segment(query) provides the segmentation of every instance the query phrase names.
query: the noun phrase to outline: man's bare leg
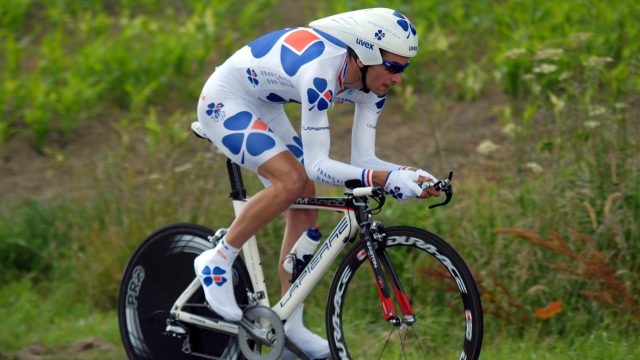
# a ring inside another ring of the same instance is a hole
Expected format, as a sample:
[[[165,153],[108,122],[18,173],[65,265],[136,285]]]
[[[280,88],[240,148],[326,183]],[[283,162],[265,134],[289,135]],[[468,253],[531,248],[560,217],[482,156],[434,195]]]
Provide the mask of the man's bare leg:
[[[231,279],[231,267],[242,246],[248,239],[291,205],[295,199],[301,196],[308,186],[309,181],[303,166],[296,160],[290,152],[285,151],[268,160],[258,169],[258,173],[270,181],[271,185],[250,198],[229,228],[228,232],[216,247],[200,254],[194,261],[194,269],[202,284],[207,301],[213,310],[228,321],[239,321],[243,314],[236,302]]]

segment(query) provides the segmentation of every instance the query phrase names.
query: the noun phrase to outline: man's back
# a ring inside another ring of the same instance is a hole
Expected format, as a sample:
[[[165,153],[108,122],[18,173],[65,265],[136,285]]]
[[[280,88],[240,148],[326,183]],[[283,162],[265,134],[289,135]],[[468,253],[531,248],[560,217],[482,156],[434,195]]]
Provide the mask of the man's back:
[[[326,110],[343,85],[344,73],[346,69],[346,47],[339,40],[315,30],[307,28],[291,28],[277,31],[267,34],[251,42],[239,50],[222,65],[226,73],[225,79],[219,86],[225,87],[230,91],[236,90],[238,96],[245,96],[268,103],[281,104],[290,102],[305,103],[319,111]]]

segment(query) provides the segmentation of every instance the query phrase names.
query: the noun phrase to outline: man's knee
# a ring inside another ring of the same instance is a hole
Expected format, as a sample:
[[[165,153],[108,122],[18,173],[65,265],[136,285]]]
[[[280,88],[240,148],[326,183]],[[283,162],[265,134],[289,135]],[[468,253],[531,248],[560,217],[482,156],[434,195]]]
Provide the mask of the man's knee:
[[[273,187],[279,191],[284,196],[286,196],[293,200],[309,192],[309,188],[313,190],[313,186],[310,181],[303,166],[288,152],[284,152],[269,160],[258,169],[259,174],[265,177],[271,182]],[[310,196],[313,194],[306,194]]]
[[[293,171],[282,179],[282,186],[287,190],[285,191],[294,198],[296,198],[304,195],[307,189],[308,185],[310,181],[305,171]]]

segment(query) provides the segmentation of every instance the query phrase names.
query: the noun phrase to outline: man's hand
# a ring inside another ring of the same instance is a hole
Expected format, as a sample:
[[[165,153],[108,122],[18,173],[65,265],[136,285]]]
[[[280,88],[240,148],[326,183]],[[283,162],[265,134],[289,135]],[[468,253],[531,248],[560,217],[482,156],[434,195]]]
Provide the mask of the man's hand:
[[[421,183],[426,182],[435,183],[439,180],[436,177],[422,169],[416,169],[415,172],[419,175],[418,182]],[[426,198],[431,196],[436,197],[440,197],[440,191],[438,191],[433,188],[427,188],[422,191],[419,197],[422,198]]]
[[[412,198],[421,197],[422,193],[425,192],[417,183],[420,177],[417,172],[410,170],[396,170],[389,173],[384,185],[384,190],[398,200],[404,200]]]

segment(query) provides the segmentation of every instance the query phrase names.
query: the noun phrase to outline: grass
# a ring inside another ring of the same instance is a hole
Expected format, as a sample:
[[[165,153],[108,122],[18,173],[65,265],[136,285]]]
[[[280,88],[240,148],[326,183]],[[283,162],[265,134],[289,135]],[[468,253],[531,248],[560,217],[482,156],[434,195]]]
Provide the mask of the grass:
[[[165,104],[161,99],[172,98],[184,103],[197,97],[202,82],[213,66],[260,33],[275,28],[264,24],[283,22],[275,1],[222,2],[213,7],[203,0],[189,0],[179,7],[169,1],[163,3],[122,1],[117,8],[99,0],[78,3],[64,0],[41,3],[28,1],[2,3],[0,22],[1,48],[5,54],[0,80],[4,95],[0,96],[0,141],[15,136],[25,136],[42,152],[47,145],[71,142],[83,123],[100,120],[100,114],[114,107],[130,112],[130,120],[135,121],[150,108]],[[505,92],[516,98],[528,97],[548,106],[550,96],[558,103],[579,100],[589,106],[603,106],[598,94],[603,90],[611,94],[611,101],[620,102],[640,85],[632,79],[637,71],[634,55],[640,48],[635,40],[640,32],[636,21],[640,8],[632,1],[618,1],[606,6],[596,1],[583,0],[581,6],[532,1],[499,3],[452,1],[445,4],[435,1],[425,1],[412,4],[396,1],[385,4],[410,14],[422,37],[423,51],[412,61],[423,70],[407,80],[404,96],[411,100],[414,89],[466,101],[476,99],[496,84]],[[377,6],[373,1],[356,1],[349,4],[299,4],[298,11],[320,16],[362,7]]]
[[[104,312],[98,312],[91,308],[89,298],[82,301],[74,301],[73,306],[69,306],[69,300],[67,296],[69,285],[57,284],[53,286],[46,284],[35,285],[28,277],[21,280],[10,283],[0,288],[0,315],[3,320],[0,324],[0,329],[4,335],[0,340],[0,353],[12,352],[26,347],[36,342],[46,347],[54,348],[68,345],[76,340],[94,337],[99,338],[114,344],[119,344],[119,336],[117,328],[117,316],[114,311]]]
[[[476,273],[488,318],[484,358],[571,358],[637,358],[639,353],[633,337],[640,325],[636,317],[639,290],[640,212],[638,98],[639,4],[631,1],[562,3],[531,1],[475,2],[457,1],[385,2],[411,16],[421,35],[421,53],[413,60],[412,75],[395,91],[383,117],[395,113],[428,118],[437,148],[416,158],[428,157],[432,169],[455,164],[456,196],[450,207],[427,211],[425,203],[389,203],[382,218],[388,223],[425,227],[451,242]],[[12,1],[0,2],[0,145],[10,141],[27,141],[44,154],[60,153],[91,122],[106,122],[119,136],[117,148],[83,166],[92,171],[78,172],[73,184],[90,183],[78,192],[54,195],[50,200],[27,199],[16,203],[2,202],[0,209],[0,334],[0,352],[14,351],[36,341],[55,348],[92,334],[119,345],[113,314],[120,274],[131,251],[148,233],[165,224],[183,221],[200,223],[214,228],[230,224],[233,210],[226,203],[227,188],[221,155],[203,150],[203,143],[193,144],[185,126],[192,120],[193,103],[212,68],[240,45],[268,30],[291,25],[282,18],[304,13],[308,19],[354,8],[380,5],[375,0],[344,3],[300,3],[283,15],[272,0],[215,3],[190,0],[177,5],[171,1],[85,1]],[[462,102],[472,103],[500,93],[496,107],[478,114],[472,126],[459,122],[449,110]],[[273,268],[283,224],[280,218],[259,233],[266,268]],[[310,299],[306,310],[315,331],[322,330],[323,293]],[[558,302],[562,309],[545,320],[536,316]],[[350,114],[334,112],[335,124],[348,123]],[[439,136],[458,131],[453,146]],[[252,194],[260,187],[256,179],[246,176]],[[423,110],[425,96],[434,106]],[[297,109],[290,112],[294,123],[298,117]],[[464,160],[450,153],[464,151]],[[319,224],[328,230],[330,218]],[[629,305],[620,309],[617,298]]]
[[[31,282],[26,279],[4,287],[0,291],[0,311],[3,321],[0,325],[2,332],[12,336],[0,338],[0,352],[10,359],[9,355],[36,342],[47,348],[52,355],[46,359],[120,359],[124,357],[117,327],[117,316],[114,311],[96,312],[88,307],[76,306],[69,308],[64,305],[64,289],[35,289]],[[510,336],[503,333],[486,332],[481,358],[492,359],[636,359],[640,354],[640,347],[633,336],[603,329],[595,330],[587,334],[562,336],[539,333],[529,333],[517,336]],[[89,338],[99,338],[114,346],[102,351],[88,349],[73,355],[67,351],[77,341]],[[321,321],[312,321],[322,317],[313,310],[307,310],[307,324],[317,332],[322,333]],[[58,311],[65,306],[69,311]],[[487,322],[494,321],[488,317]]]
[[[529,360],[540,359],[560,359],[564,360],[581,359],[597,360],[614,359],[629,360],[637,358],[640,354],[640,348],[637,342],[625,335],[602,332],[594,332],[588,336],[574,337],[570,336],[564,337],[546,336],[526,339],[515,338],[502,340],[494,346],[490,342],[483,347],[481,357],[488,359],[525,359]]]

